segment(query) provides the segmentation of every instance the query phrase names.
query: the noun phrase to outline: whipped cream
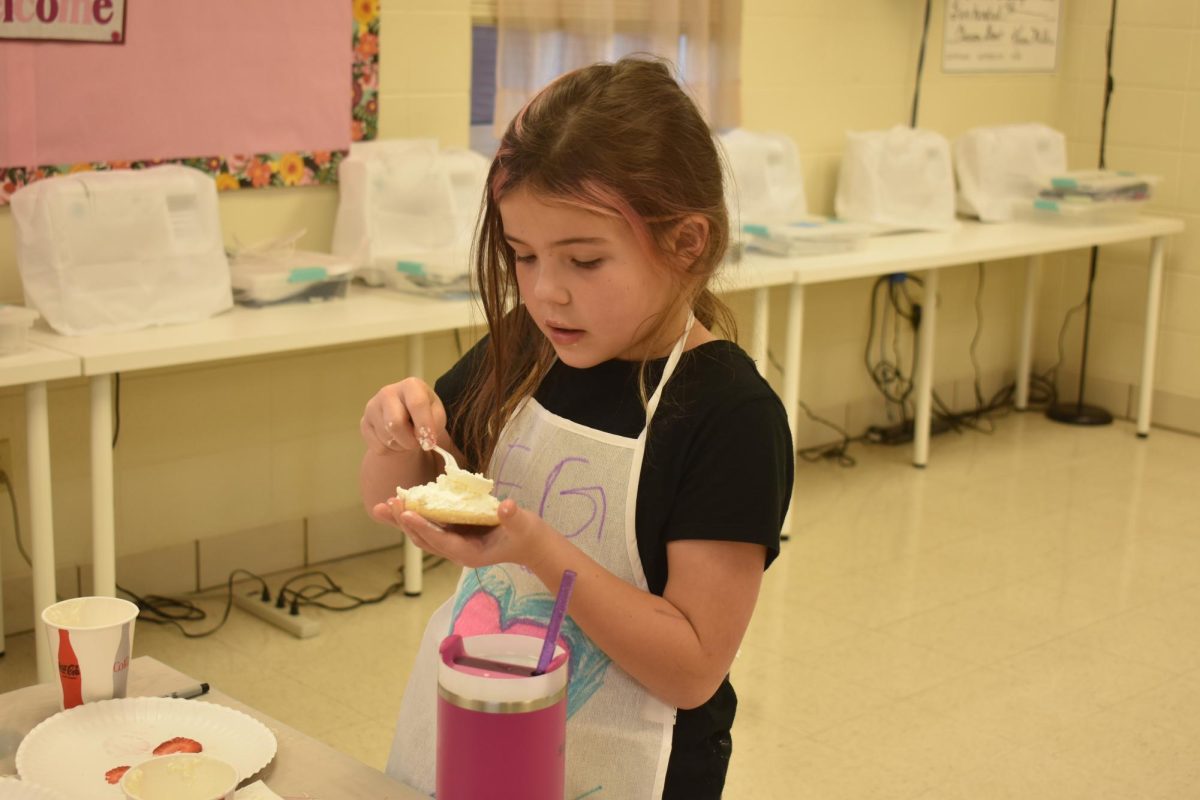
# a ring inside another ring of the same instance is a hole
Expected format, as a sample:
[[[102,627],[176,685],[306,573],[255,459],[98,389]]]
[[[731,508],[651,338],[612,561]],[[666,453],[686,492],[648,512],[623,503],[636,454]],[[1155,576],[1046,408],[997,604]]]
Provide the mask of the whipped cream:
[[[442,474],[433,482],[406,489],[398,486],[396,493],[398,497],[419,502],[431,507],[481,514],[495,514],[500,501],[490,494],[494,486],[494,481],[482,475],[461,469],[453,468]]]

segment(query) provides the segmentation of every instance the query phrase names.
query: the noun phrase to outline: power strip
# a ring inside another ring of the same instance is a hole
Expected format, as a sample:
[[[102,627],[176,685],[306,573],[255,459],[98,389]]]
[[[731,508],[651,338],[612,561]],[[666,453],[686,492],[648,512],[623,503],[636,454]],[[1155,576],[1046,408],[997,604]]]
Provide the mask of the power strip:
[[[896,445],[907,444],[913,440],[914,432],[914,422],[910,420],[905,423],[899,423],[888,427],[878,426],[870,426],[865,435],[865,440],[877,444],[890,445]],[[952,429],[952,425],[944,419],[936,416],[931,419],[930,436],[939,435]]]
[[[301,615],[291,615],[287,607],[281,609],[276,607],[274,600],[263,602],[257,589],[251,594],[234,593],[233,599],[236,606],[302,639],[314,637],[320,633],[320,623],[312,619],[307,619]]]

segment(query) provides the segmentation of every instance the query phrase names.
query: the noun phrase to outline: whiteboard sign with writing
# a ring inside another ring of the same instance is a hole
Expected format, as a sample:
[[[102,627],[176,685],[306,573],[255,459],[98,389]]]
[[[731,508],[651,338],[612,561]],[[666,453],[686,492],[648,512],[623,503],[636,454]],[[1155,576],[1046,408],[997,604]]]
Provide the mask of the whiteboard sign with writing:
[[[105,43],[122,43],[124,39],[125,0],[0,0],[0,39],[48,40]]]
[[[1059,47],[1061,0],[947,0],[945,10],[943,72],[1053,72],[1056,68]]]

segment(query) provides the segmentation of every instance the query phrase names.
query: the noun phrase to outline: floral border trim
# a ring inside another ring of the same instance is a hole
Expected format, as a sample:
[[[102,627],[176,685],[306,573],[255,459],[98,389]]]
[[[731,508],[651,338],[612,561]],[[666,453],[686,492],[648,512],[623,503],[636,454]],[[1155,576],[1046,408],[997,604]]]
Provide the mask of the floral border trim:
[[[379,76],[380,0],[353,0],[354,31],[353,38],[353,61],[352,65],[353,89],[351,132],[352,141],[374,140],[378,135],[379,102],[378,98]]]
[[[91,171],[145,168],[167,163],[181,164],[204,171],[215,179],[219,192],[246,188],[285,187],[336,183],[339,165],[349,152],[345,150],[323,151],[288,152],[129,161],[88,162],[30,167],[0,167],[0,205],[7,205],[12,194],[27,184],[47,177]],[[380,11],[378,0],[352,0],[354,24],[353,39],[351,133],[351,141],[371,140],[377,137],[379,112],[378,91]]]

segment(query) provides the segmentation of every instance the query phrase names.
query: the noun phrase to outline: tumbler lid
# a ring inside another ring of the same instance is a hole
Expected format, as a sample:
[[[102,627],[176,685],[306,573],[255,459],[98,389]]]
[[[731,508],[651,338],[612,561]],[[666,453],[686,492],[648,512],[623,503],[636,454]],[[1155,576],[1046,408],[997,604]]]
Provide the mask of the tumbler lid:
[[[525,635],[501,633],[465,637],[455,634],[445,637],[440,646],[439,683],[442,695],[448,692],[467,700],[486,702],[524,702],[553,696],[566,687],[568,675],[568,652],[560,645],[555,648],[555,656],[548,670],[543,675],[533,675],[542,645],[541,639]]]

